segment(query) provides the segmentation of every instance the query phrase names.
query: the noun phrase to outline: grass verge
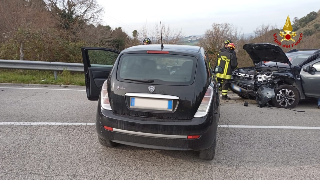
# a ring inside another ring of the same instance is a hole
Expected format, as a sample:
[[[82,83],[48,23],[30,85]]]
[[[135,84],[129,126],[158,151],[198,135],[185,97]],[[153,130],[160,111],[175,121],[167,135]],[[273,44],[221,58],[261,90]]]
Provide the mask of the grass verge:
[[[32,84],[45,84],[66,85],[78,85],[83,86],[85,85],[84,74],[83,72],[58,71],[57,74],[57,80],[55,80],[54,75],[54,71],[50,71],[30,70],[20,70],[4,69],[0,69],[0,83],[11,83]]]

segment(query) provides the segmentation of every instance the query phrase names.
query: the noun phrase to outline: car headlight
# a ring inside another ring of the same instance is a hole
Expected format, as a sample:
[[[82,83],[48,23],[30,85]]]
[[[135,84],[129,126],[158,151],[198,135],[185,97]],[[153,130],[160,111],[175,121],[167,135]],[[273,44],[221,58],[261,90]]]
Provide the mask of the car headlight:
[[[108,110],[112,110],[112,108],[111,108],[109,99],[108,94],[108,89],[107,82],[106,80],[103,84],[101,91],[101,107],[104,109]]]
[[[209,86],[206,92],[204,97],[203,98],[201,103],[195,115],[193,116],[196,117],[202,117],[206,115],[208,113],[210,105],[212,100],[213,92],[213,88],[210,86]]]

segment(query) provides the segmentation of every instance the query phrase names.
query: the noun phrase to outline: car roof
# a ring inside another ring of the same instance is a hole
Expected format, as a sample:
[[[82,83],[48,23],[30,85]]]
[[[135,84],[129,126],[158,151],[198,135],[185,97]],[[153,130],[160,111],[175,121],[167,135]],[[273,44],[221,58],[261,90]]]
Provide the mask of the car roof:
[[[289,54],[313,54],[318,51],[320,51],[319,49],[314,49],[316,50],[305,50],[301,51],[287,52]]]
[[[164,47],[162,51],[171,51],[185,53],[200,53],[200,51],[201,47],[197,46],[183,45],[165,44],[162,46]],[[126,49],[121,52],[128,52],[145,51],[161,51],[161,44],[152,44],[148,45],[143,45],[133,46]]]

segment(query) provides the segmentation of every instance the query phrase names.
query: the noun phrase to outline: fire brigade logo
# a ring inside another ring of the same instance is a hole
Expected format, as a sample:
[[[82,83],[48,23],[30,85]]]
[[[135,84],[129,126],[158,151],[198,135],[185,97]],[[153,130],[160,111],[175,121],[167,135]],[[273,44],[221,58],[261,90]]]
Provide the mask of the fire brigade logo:
[[[273,36],[274,36],[274,40],[278,45],[283,47],[288,48],[295,46],[299,44],[302,38],[302,33],[300,33],[300,36],[298,41],[296,43],[295,39],[292,39],[296,36],[296,32],[292,31],[293,30],[289,16],[287,16],[286,22],[283,28],[283,30],[282,32],[281,30],[279,35],[283,38],[280,41],[278,40],[276,32]],[[294,43],[290,44],[282,44],[283,41],[287,41],[288,42],[292,41]]]
[[[284,38],[280,41],[282,42],[283,40],[287,41],[291,41],[295,42],[294,38],[293,40],[292,38],[296,36],[296,32],[291,31],[293,30],[289,16],[288,16],[286,20],[286,22],[283,28],[284,32],[280,31],[280,36]]]

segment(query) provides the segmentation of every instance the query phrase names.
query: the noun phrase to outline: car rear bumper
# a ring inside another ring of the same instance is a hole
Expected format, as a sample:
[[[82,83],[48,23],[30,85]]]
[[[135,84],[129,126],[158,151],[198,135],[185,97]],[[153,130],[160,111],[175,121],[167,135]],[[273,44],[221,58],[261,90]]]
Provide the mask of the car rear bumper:
[[[177,150],[201,150],[209,148],[216,138],[218,115],[209,114],[202,118],[193,118],[192,120],[170,121],[165,121],[139,120],[131,118],[115,115],[111,111],[98,109],[96,127],[99,136],[108,140],[122,144],[140,147],[156,149]],[[188,137],[193,135],[200,135],[199,139],[188,139]],[[105,126],[109,127],[109,130],[105,129]]]

